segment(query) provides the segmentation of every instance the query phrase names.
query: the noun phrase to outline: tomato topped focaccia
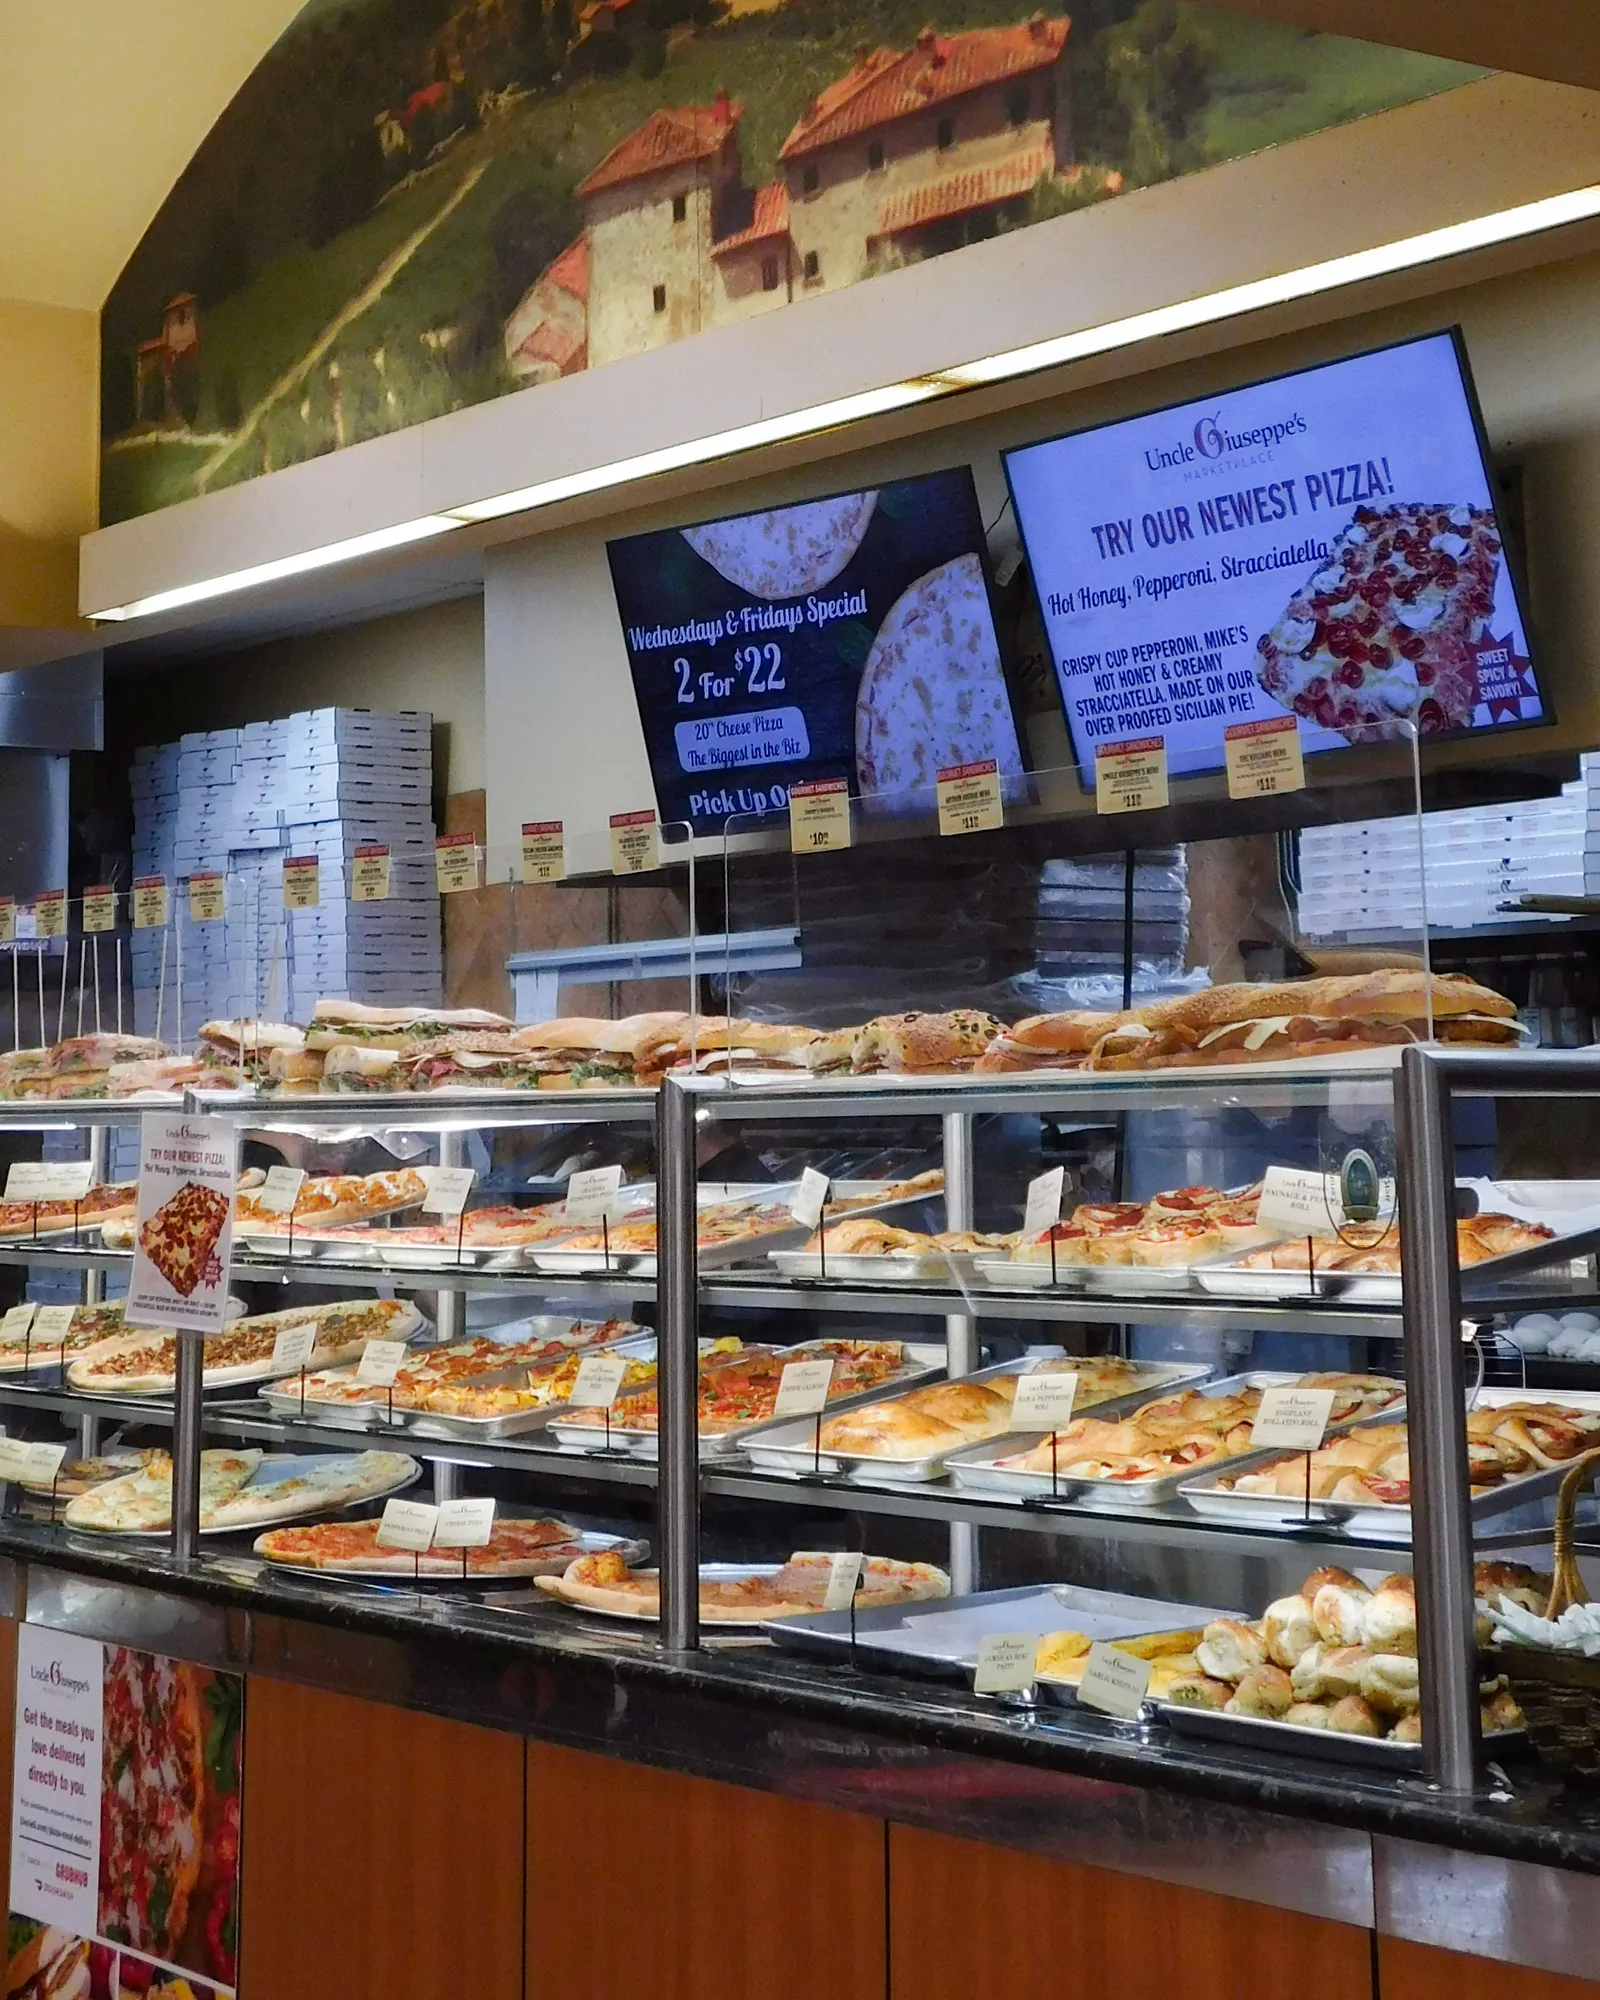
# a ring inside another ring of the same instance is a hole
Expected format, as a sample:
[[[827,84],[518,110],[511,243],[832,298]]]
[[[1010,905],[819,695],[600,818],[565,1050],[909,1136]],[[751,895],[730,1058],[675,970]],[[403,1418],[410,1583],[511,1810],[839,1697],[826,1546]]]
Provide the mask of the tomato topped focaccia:
[[[890,1381],[904,1364],[904,1349],[899,1341],[812,1341],[802,1351],[750,1346],[735,1354],[711,1354],[702,1358],[699,1375],[698,1421],[701,1434],[721,1433],[772,1419],[783,1370],[791,1361],[829,1359],[835,1363],[828,1391],[829,1401]],[[659,1397],[656,1388],[648,1388],[619,1402],[610,1413],[609,1429],[653,1434],[659,1425]],[[606,1426],[607,1412],[585,1408],[564,1421],[581,1426]]]
[[[735,1579],[700,1579],[700,1617],[707,1622],[744,1623],[803,1615],[823,1608],[833,1560],[828,1552],[798,1552],[771,1574]],[[659,1616],[659,1576],[653,1571],[632,1570],[617,1552],[580,1555],[560,1577],[539,1577],[537,1587],[578,1606],[646,1619]],[[868,1556],[864,1561],[856,1602],[860,1609],[949,1595],[949,1578],[932,1565]]]
[[[426,1177],[412,1168],[398,1168],[368,1175],[330,1175],[307,1179],[299,1189],[292,1211],[295,1230],[377,1217],[420,1204],[427,1195]],[[288,1231],[292,1214],[262,1206],[259,1189],[243,1190],[236,1196],[235,1222],[254,1231]]]
[[[35,1202],[23,1200],[0,1201],[0,1238],[32,1235],[72,1228],[97,1226],[110,1216],[131,1216],[136,1209],[137,1183],[95,1186],[77,1202],[55,1198]]]
[[[180,1296],[189,1298],[205,1279],[215,1249],[229,1218],[229,1202],[222,1192],[190,1181],[149,1218],[140,1229],[139,1244],[151,1264]]]
[[[560,1520],[495,1518],[488,1545],[462,1550],[435,1550],[416,1557],[411,1552],[378,1546],[379,1521],[326,1522],[271,1530],[256,1539],[254,1552],[279,1565],[357,1574],[394,1572],[426,1575],[511,1576],[561,1573],[582,1551],[581,1531]]]
[[[203,1378],[208,1384],[257,1378],[270,1372],[276,1338],[285,1327],[312,1321],[318,1329],[311,1360],[319,1368],[357,1355],[370,1339],[405,1340],[422,1324],[420,1315],[409,1302],[379,1299],[335,1302],[231,1321],[222,1333],[204,1342]],[[68,1364],[69,1385],[90,1392],[129,1394],[164,1393],[173,1389],[176,1379],[177,1337],[136,1332],[106,1343],[99,1349]]]

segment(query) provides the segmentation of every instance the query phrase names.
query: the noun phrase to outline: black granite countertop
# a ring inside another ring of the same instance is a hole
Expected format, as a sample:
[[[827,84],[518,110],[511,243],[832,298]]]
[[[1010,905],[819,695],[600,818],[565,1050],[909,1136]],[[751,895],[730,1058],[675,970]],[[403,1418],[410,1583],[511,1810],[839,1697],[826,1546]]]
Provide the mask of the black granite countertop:
[[[897,1746],[909,1745],[1298,1819],[1600,1874],[1600,1795],[1556,1786],[1525,1756],[1498,1766],[1507,1780],[1470,1799],[1436,1793],[1416,1777],[1224,1747],[1061,1709],[1022,1710],[941,1685],[801,1660],[767,1646],[716,1639],[694,1655],[666,1654],[650,1634],[600,1620],[518,1588],[486,1594],[323,1581],[272,1570],[246,1552],[207,1553],[188,1565],[150,1547],[132,1548],[13,1518],[0,1521],[0,1556],[121,1585],[403,1645],[414,1667],[399,1698],[449,1710],[451,1685],[470,1676],[497,1689],[505,1706],[488,1716],[466,1704],[462,1712],[534,1735],[576,1741],[651,1690],[675,1698],[676,1733],[700,1731],[720,1753],[709,1761],[726,1768],[742,1733],[819,1725],[836,1752],[858,1747],[863,1767],[894,1764]],[[672,1742],[649,1737],[645,1704],[629,1740],[604,1722],[605,1746],[647,1761],[674,1762]]]

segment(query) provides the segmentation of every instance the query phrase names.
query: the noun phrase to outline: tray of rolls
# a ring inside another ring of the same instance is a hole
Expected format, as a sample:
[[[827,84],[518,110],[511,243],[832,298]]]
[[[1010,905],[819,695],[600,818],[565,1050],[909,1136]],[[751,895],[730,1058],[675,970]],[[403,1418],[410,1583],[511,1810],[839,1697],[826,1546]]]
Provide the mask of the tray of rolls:
[[[1123,1408],[1163,1389],[1204,1378],[1205,1365],[1127,1361],[1117,1357],[1050,1356],[1004,1361],[960,1378],[877,1399],[824,1420],[819,1433],[811,1418],[771,1429],[745,1443],[744,1452],[757,1469],[800,1476],[818,1473],[862,1479],[925,1482],[942,1476],[951,1453],[1009,1432],[1017,1379],[1031,1368],[1078,1373],[1077,1407]]]
[[[1122,1415],[1078,1416],[1056,1432],[1028,1432],[954,1453],[945,1469],[963,1490],[1020,1499],[1051,1494],[1114,1510],[1161,1505],[1175,1498],[1200,1467],[1263,1462],[1269,1455],[1252,1449],[1252,1426],[1266,1388],[1284,1385],[1335,1390],[1331,1424],[1341,1429],[1371,1422],[1403,1402],[1404,1385],[1394,1378],[1374,1375],[1253,1371],[1210,1381],[1140,1403]]]
[[[1465,1414],[1472,1514],[1481,1520],[1553,1494],[1575,1457],[1600,1443],[1600,1391],[1571,1391],[1540,1399],[1519,1388],[1480,1388]],[[1411,1498],[1408,1438],[1404,1422],[1384,1418],[1330,1440],[1311,1456],[1309,1520],[1336,1524],[1347,1534],[1392,1537],[1409,1535]],[[1181,1500],[1207,1518],[1265,1526],[1306,1520],[1306,1455],[1272,1452],[1243,1467],[1209,1468],[1181,1484]]]

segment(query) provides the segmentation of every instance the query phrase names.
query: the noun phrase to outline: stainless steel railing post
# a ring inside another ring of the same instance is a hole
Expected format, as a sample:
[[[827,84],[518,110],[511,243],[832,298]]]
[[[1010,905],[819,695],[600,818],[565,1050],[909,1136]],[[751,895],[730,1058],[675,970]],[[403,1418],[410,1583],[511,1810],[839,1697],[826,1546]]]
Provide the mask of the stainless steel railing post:
[[[971,1113],[949,1112],[942,1117],[946,1226],[951,1231],[973,1229],[975,1212]],[[954,1522],[949,1529],[949,1557],[952,1593],[965,1596],[979,1587],[979,1531],[973,1523]],[[948,1375],[954,1378],[974,1372],[980,1360],[976,1319],[970,1315],[952,1314],[945,1317]]]
[[[103,1185],[108,1179],[110,1128],[104,1125],[92,1125],[87,1130],[87,1158],[90,1164],[92,1186]],[[89,1458],[99,1454],[103,1420],[93,1413],[82,1413],[77,1420],[79,1457]],[[105,1298],[105,1272],[97,1268],[86,1268],[81,1279],[81,1301],[85,1304],[100,1304]]]
[[[1421,1045],[1405,1049],[1397,1083],[1396,1109],[1403,1281],[1403,1318],[1424,1770],[1430,1782],[1448,1791],[1470,1792],[1482,1775],[1470,1486],[1465,1431],[1460,1289],[1455,1222],[1455,1179],[1450,1087],[1445,1072]]]
[[[171,1550],[178,1560],[191,1560],[198,1554],[198,1524],[202,1427],[204,1338],[198,1333],[178,1332],[174,1404],[174,1435]]]
[[[658,1550],[661,1585],[661,1638],[666,1650],[683,1653],[699,1647],[699,1539],[697,1287],[697,1131],[695,1094],[670,1075],[660,1087],[656,1112],[658,1360],[660,1411],[658,1481]]]

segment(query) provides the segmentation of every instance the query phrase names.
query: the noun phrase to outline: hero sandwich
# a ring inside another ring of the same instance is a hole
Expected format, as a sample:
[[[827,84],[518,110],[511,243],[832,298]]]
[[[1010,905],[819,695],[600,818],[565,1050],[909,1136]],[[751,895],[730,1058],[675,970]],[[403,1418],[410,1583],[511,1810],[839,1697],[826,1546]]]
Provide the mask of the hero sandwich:
[[[241,1073],[256,1084],[267,1078],[270,1054],[277,1049],[299,1051],[305,1047],[305,1031],[292,1024],[247,1019],[241,1020],[215,1020],[203,1024],[197,1034],[196,1059],[208,1069]]]
[[[511,1039],[517,1048],[527,1052],[532,1076],[540,1089],[630,1087],[662,1072],[657,1066],[665,1050],[682,1045],[689,1037],[690,1017],[682,1013],[662,1012],[631,1016],[615,1021],[576,1017],[563,1018],[518,1029]]]
[[[734,1017],[702,1017],[686,1023],[682,1033],[646,1052],[635,1067],[638,1082],[652,1087],[669,1070],[691,1066],[699,1073],[718,1074],[745,1068],[805,1069],[805,1052],[818,1038],[818,1030],[806,1025],[769,1023]]]
[[[336,998],[318,1001],[304,1039],[307,1049],[327,1051],[345,1045],[400,1051],[415,1050],[443,1040],[456,1033],[491,1032],[509,1033],[514,1024],[504,1017],[482,1009],[381,1008]]]

